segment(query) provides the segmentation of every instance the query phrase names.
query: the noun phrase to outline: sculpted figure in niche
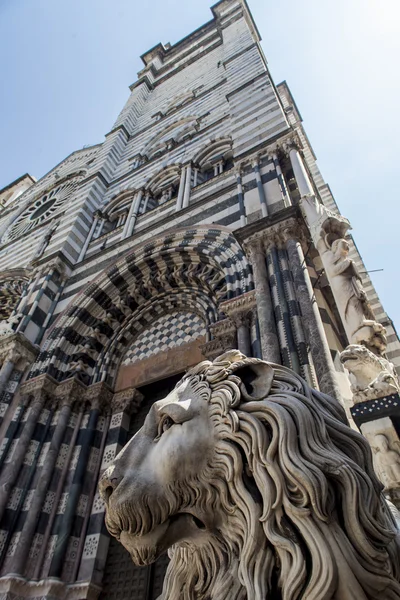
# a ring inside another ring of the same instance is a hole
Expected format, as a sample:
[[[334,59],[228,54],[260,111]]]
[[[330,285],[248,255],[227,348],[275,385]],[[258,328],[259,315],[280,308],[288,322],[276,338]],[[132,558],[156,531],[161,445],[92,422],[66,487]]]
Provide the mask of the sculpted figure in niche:
[[[376,434],[374,440],[373,445],[376,470],[380,479],[387,488],[400,487],[400,457],[397,451],[390,448],[388,438],[383,434]]]
[[[137,565],[149,565],[167,550],[171,559],[160,600],[373,600],[400,600],[400,550],[394,521],[381,496],[382,486],[373,472],[371,451],[366,439],[349,427],[342,407],[333,399],[311,388],[297,375],[286,368],[244,356],[234,349],[211,361],[205,361],[190,369],[167,397],[154,403],[142,428],[125,447],[104,474],[100,483],[101,493],[106,503],[106,524],[109,532],[123,544]]]

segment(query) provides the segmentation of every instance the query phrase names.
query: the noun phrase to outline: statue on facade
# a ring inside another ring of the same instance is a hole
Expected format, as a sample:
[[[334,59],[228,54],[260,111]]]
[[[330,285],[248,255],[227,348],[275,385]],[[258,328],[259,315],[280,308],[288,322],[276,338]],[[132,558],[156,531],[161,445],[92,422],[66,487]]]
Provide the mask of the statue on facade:
[[[365,292],[362,286],[361,279],[354,261],[349,256],[349,243],[344,239],[335,239],[330,245],[328,241],[328,234],[320,242],[318,247],[334,296],[340,300],[337,305],[351,344],[363,344],[370,347],[375,347],[378,353],[385,350],[387,344],[385,334],[385,330],[382,325],[376,322]]]
[[[313,195],[302,197],[301,206],[309,227],[314,244],[319,252],[340,316],[350,344],[341,355],[341,360],[350,374],[354,403],[361,402],[398,392],[400,387],[393,365],[387,361],[384,355],[387,347],[386,330],[375,318],[362,285],[362,279],[353,260],[349,256],[350,245],[345,237],[350,225],[347,219],[329,210]]]
[[[273,600],[277,598],[317,600],[369,600],[380,598],[400,600],[400,548],[397,530],[387,505],[381,499],[381,485],[373,472],[371,451],[365,438],[349,427],[344,411],[337,401],[309,387],[306,382],[289,369],[246,356],[232,349],[211,362],[205,361],[190,369],[167,397],[154,403],[143,427],[127,445],[105,472],[100,483],[101,494],[106,503],[106,524],[109,532],[123,544],[137,565],[149,565],[167,550],[171,559],[160,600]]]
[[[394,488],[398,488],[400,485],[400,456],[398,452],[390,448],[388,438],[383,434],[376,434],[373,441],[374,459],[376,471],[380,480],[381,480],[387,489]]]

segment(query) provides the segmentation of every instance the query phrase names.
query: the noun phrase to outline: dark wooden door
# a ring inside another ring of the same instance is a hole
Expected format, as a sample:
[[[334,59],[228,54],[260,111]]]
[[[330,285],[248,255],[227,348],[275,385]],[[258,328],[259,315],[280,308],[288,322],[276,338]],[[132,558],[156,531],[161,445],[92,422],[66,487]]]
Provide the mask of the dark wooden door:
[[[103,590],[100,596],[101,600],[156,600],[162,592],[162,586],[165,573],[169,560],[167,555],[163,555],[154,564],[147,567],[137,567],[133,564],[129,554],[125,549],[115,538],[111,538],[103,580]],[[132,416],[129,433],[131,437],[140,429],[151,406],[154,402],[165,397],[173,388],[182,375],[178,375],[140,388],[140,392],[144,395],[144,399],[138,412]]]

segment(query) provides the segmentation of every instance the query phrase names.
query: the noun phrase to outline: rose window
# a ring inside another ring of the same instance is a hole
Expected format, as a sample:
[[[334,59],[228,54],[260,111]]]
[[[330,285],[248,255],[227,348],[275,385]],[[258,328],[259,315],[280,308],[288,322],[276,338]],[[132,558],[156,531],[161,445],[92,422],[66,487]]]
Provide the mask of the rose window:
[[[19,215],[9,228],[3,237],[2,242],[8,242],[24,235],[31,230],[47,221],[57,213],[65,204],[72,194],[76,186],[76,182],[71,181],[61,184],[37,199]]]

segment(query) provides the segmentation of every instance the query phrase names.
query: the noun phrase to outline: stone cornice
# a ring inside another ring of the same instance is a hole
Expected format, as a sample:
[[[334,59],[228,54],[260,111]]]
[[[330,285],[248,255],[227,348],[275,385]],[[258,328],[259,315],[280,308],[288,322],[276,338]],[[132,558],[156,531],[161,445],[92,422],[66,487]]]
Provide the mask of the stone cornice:
[[[256,303],[255,290],[242,294],[242,295],[224,302],[220,306],[221,311],[227,315],[228,315],[229,319],[237,329],[241,324],[249,325],[253,316],[254,311],[256,307]]]

